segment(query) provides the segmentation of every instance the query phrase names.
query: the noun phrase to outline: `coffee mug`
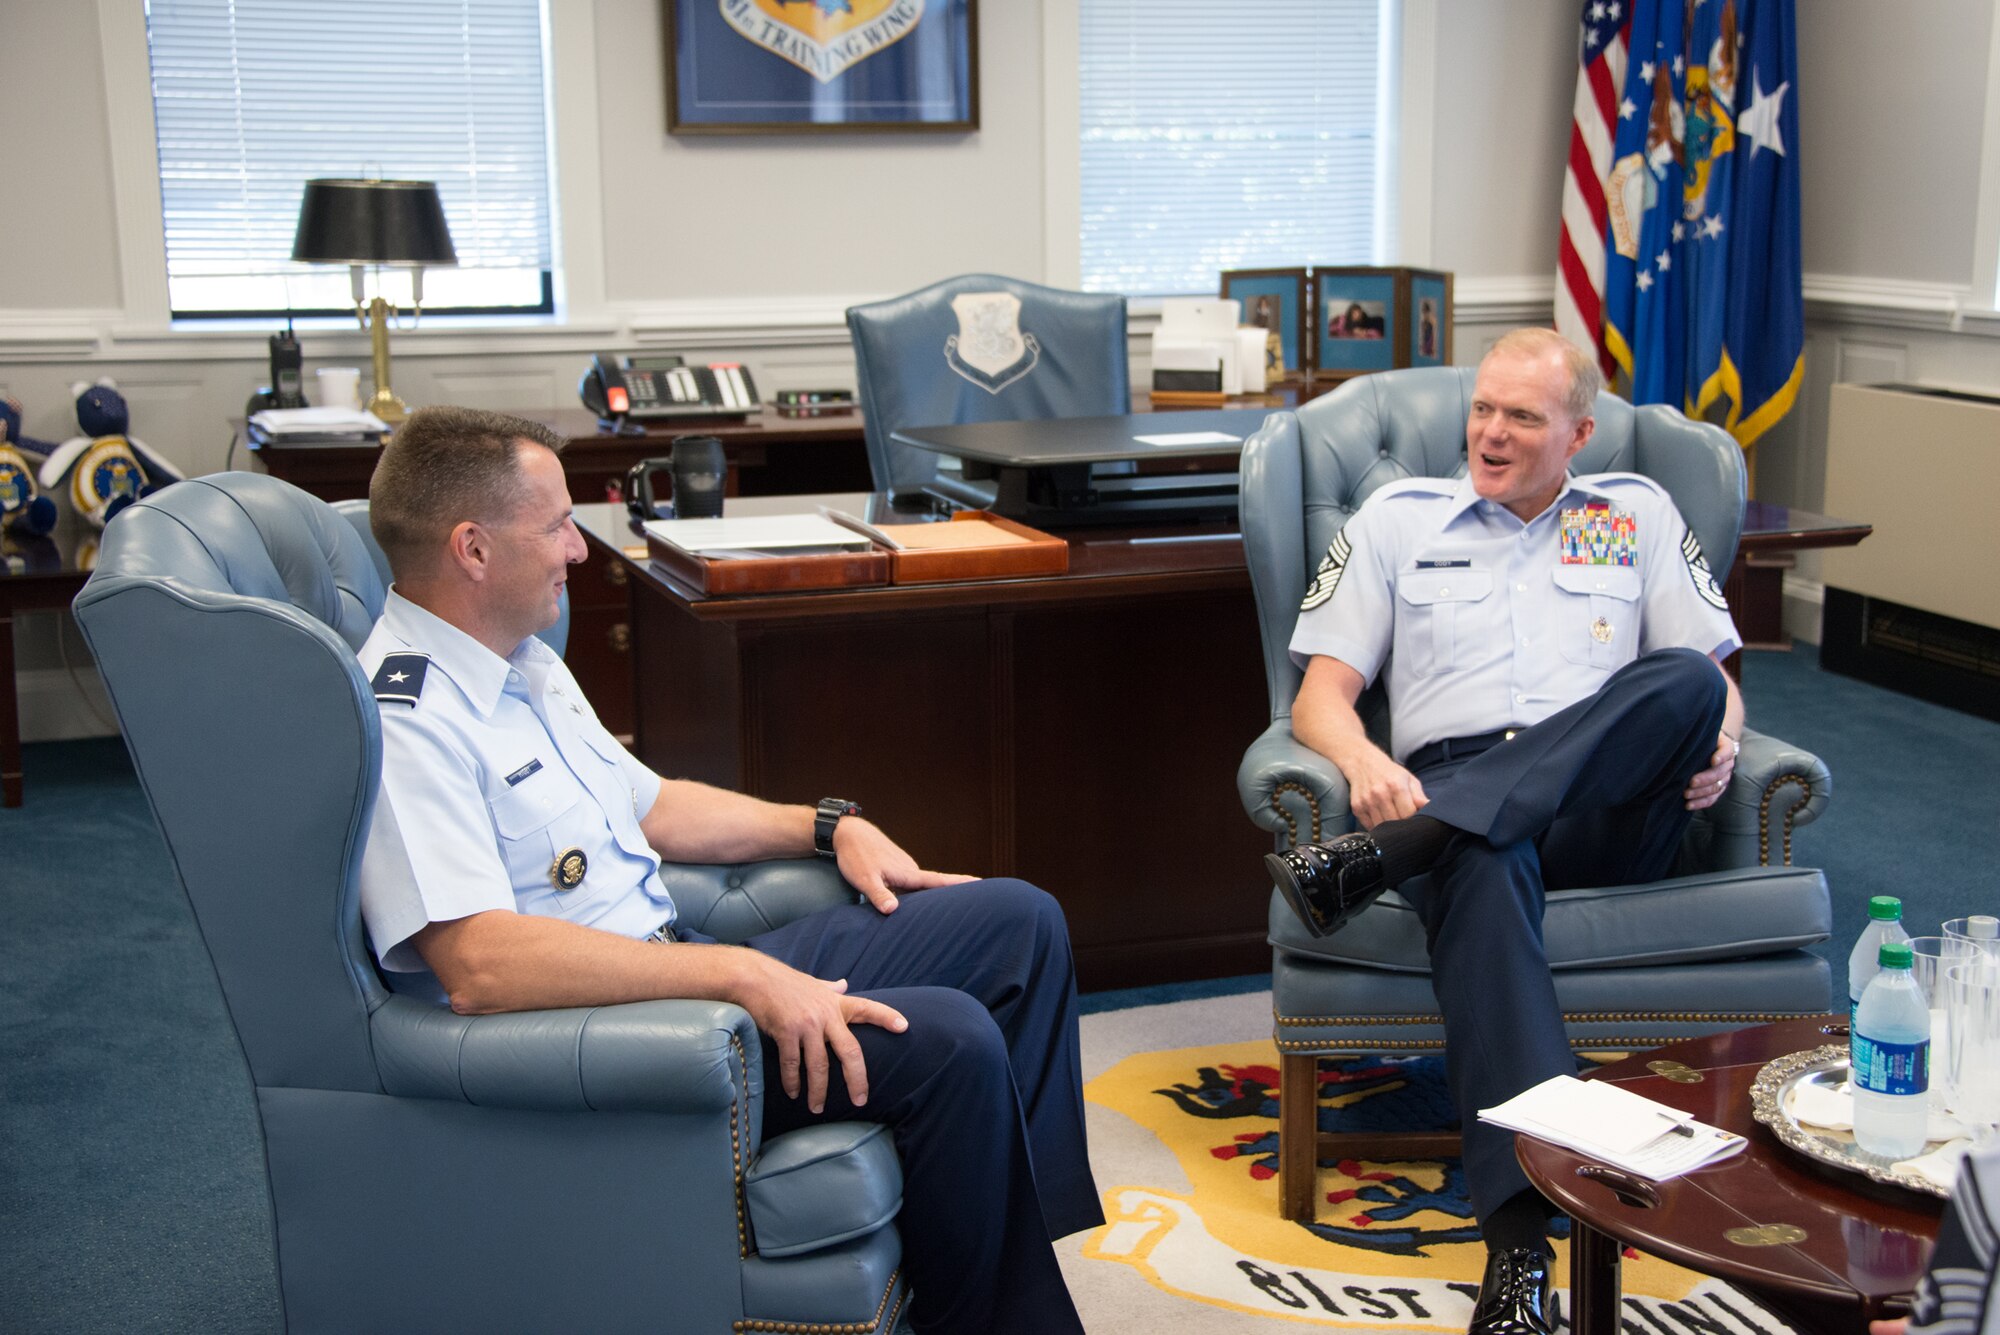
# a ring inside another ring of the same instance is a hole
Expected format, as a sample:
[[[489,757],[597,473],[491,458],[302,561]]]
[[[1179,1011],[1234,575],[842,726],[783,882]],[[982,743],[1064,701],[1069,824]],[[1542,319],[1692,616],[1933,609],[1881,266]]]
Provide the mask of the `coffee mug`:
[[[321,407],[360,409],[359,381],[360,371],[358,367],[321,367],[316,372],[319,388],[319,403]]]

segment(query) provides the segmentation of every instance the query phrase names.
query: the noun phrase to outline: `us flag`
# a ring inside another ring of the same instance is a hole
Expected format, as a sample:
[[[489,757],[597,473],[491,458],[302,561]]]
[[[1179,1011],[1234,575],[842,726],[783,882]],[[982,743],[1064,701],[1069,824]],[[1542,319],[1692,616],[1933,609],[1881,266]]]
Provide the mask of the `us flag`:
[[[1604,306],[1607,209],[1604,186],[1611,164],[1618,117],[1618,101],[1625,79],[1631,0],[1586,0],[1582,12],[1578,78],[1562,203],[1562,228],[1554,307],[1557,330],[1580,347],[1594,352],[1608,376],[1615,369],[1601,336]]]

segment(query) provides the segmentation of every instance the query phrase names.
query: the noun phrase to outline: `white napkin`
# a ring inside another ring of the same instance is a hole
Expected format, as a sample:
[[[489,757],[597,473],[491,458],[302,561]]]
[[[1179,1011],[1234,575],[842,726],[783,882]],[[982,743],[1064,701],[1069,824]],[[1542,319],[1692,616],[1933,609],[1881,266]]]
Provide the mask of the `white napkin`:
[[[1915,1158],[1897,1163],[1894,1169],[1899,1173],[1920,1177],[1948,1193],[1953,1190],[1960,1165],[1972,1142],[1969,1138],[1952,1139],[1931,1152]]]
[[[1830,1087],[1814,1082],[1802,1082],[1793,1086],[1789,1095],[1789,1114],[1801,1123],[1829,1130],[1851,1130],[1853,1125],[1852,1098],[1848,1084]]]

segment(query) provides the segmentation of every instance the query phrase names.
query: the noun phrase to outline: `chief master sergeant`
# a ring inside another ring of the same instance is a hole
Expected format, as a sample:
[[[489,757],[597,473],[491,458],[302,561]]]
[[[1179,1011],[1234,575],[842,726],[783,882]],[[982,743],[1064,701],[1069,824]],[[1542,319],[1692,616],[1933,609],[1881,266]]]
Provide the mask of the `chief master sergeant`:
[[[382,785],[361,868],[362,909],[372,946],[393,988],[429,995],[464,1013],[585,1006],[670,997],[730,1000],[746,1008],[761,1032],[767,1078],[766,1137],[821,1120],[870,1120],[892,1126],[905,1175],[901,1235],[918,1331],[1080,1331],[1050,1240],[1103,1222],[1085,1151],[1073,975],[1066,927],[1053,900],[1030,884],[927,872],[847,802],[785,807],[650,772],[603,728],[561,661],[534,634],[555,622],[568,566],[585,559],[553,433],[531,422],[453,407],[417,411],[386,446],[370,487],[370,522],[396,576],[381,617],[360,655],[381,703]],[[711,864],[814,855],[830,856],[867,902],[826,910],[731,947],[683,926],[658,872],[661,859]]]
[[[1545,889],[1640,882],[1665,876],[1694,810],[1713,804],[1729,783],[1742,726],[1742,700],[1718,664],[1741,643],[1699,546],[1664,490],[1632,474],[1569,475],[1567,462],[1590,441],[1599,375],[1591,359],[1549,329],[1522,329],[1502,337],[1479,366],[1466,428],[1467,475],[1461,480],[1404,479],[1377,490],[1341,530],[1308,590],[1289,649],[1306,674],[1293,711],[1294,736],[1331,759],[1347,780],[1360,832],[1267,858],[1273,877],[1309,929],[1324,936],[1392,884],[1424,919],[1446,1042],[1447,1074],[1463,1130],[1466,1176],[1489,1255],[1473,1332],[1548,1331],[1548,1208],[1517,1166],[1511,1134],[1479,1123],[1476,1114],[1552,1076],[1576,1072],[1541,940]],[[1386,670],[1394,756],[1372,744],[1354,708],[1359,693]]]

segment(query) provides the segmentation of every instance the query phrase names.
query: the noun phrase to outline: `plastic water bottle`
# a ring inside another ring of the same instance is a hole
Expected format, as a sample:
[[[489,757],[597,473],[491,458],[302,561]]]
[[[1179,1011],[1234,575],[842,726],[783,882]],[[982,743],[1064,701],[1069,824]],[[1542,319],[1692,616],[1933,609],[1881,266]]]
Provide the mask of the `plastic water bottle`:
[[[1860,1149],[1893,1160],[1904,1160],[1920,1154],[1925,1146],[1929,1103],[1930,1016],[1927,1004],[1911,973],[1912,953],[1908,943],[1886,942],[1878,950],[1878,970],[1861,997],[1853,1029],[1854,1064],[1851,1071],[1854,1107],[1854,1135]]]
[[[1851,952],[1848,963],[1848,982],[1851,1032],[1861,996],[1878,969],[1879,948],[1883,943],[1893,941],[1907,942],[1910,938],[1901,921],[1902,908],[1900,899],[1890,896],[1875,896],[1868,901],[1869,920]]]

